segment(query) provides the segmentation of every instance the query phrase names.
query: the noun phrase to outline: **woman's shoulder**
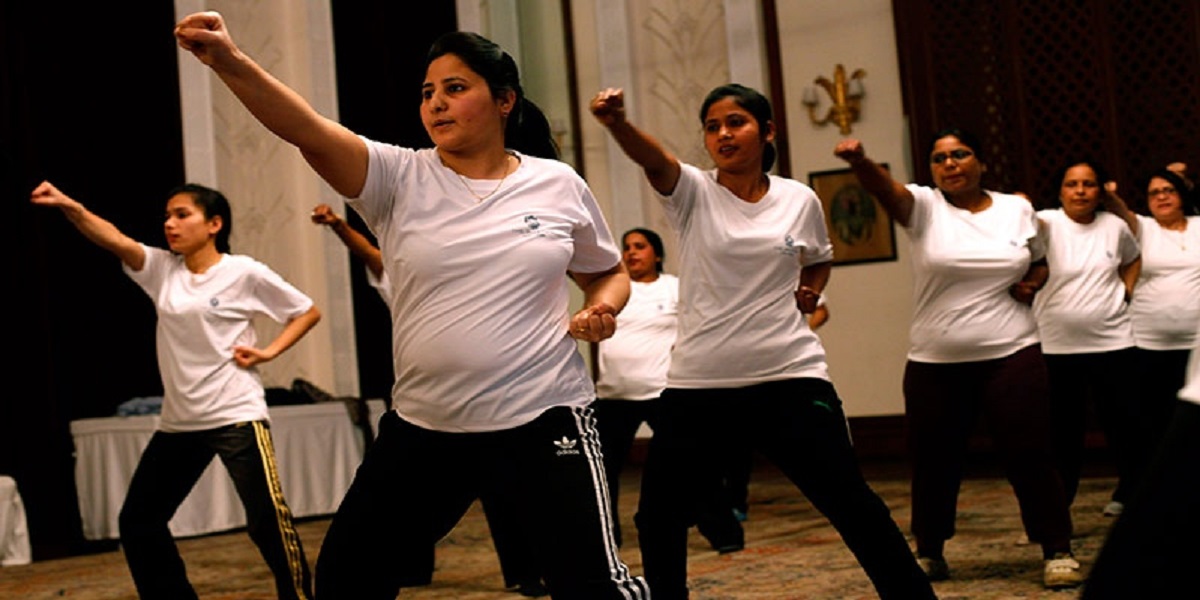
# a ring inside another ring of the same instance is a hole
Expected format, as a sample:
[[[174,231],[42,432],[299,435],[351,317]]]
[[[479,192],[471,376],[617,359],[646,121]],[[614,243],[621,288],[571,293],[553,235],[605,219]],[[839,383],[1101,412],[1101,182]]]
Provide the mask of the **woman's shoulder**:
[[[513,150],[508,151],[520,159],[522,165],[530,169],[545,173],[550,175],[581,179],[574,167],[568,163],[558,159],[540,157],[526,154]]]
[[[149,245],[141,243],[143,249],[145,253],[145,263],[142,269],[138,271],[134,271],[126,265],[125,270],[130,273],[146,273],[152,270],[157,272],[168,273],[175,269],[185,268],[182,256],[174,252],[164,248]]]
[[[223,255],[221,262],[219,264],[222,269],[231,273],[244,274],[250,273],[259,274],[275,274],[274,270],[264,262],[249,255],[228,253]]]
[[[1038,218],[1047,222],[1052,222],[1060,218],[1063,214],[1061,208],[1048,208],[1046,209],[1040,209],[1035,211]]]
[[[806,184],[793,178],[774,175],[773,174],[768,176],[772,188],[782,190],[789,194],[800,194],[802,195],[816,197],[815,189]]]
[[[929,203],[935,200],[944,200],[940,192],[937,188],[917,183],[908,183],[903,186],[909,193],[913,195],[914,201],[920,203]]]
[[[1041,211],[1036,210],[1029,200],[1017,195],[1001,192],[987,190],[985,191],[992,200],[992,208],[996,208],[1006,212],[1016,213],[1023,218],[1032,218],[1036,216],[1041,216]]]
[[[436,150],[432,148],[416,148],[372,139],[359,135],[360,139],[366,144],[369,154],[376,159],[392,162],[414,159],[426,162],[437,159]]]
[[[1021,207],[1021,206],[1029,208],[1032,212],[1037,212],[1030,201],[1021,196],[1009,193],[986,190],[986,192],[992,199],[994,203],[999,203],[1006,205]],[[1058,210],[1057,208],[1043,210]]]
[[[1103,224],[1103,226],[1115,229],[1128,229],[1128,225],[1124,219],[1106,210],[1099,210],[1095,212],[1096,222]]]

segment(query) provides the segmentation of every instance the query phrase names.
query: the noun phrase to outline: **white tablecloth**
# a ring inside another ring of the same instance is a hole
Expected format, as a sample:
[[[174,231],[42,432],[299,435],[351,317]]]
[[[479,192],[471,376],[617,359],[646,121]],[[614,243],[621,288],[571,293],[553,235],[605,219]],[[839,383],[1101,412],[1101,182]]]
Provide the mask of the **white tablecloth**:
[[[333,514],[349,486],[362,457],[364,446],[362,432],[351,422],[346,406],[340,402],[270,407],[271,430],[280,478],[286,501],[295,517]],[[91,540],[118,538],[118,515],[140,455],[158,425],[158,415],[75,420],[70,425],[76,452],[75,475],[84,537]],[[176,537],[198,535],[243,527],[246,523],[244,512],[232,481],[218,458],[214,459],[168,525]],[[369,404],[372,429],[385,409],[383,400],[370,400]]]
[[[0,565],[5,566],[23,565],[31,563],[31,547],[27,527],[24,507],[15,480],[8,476],[0,475]]]

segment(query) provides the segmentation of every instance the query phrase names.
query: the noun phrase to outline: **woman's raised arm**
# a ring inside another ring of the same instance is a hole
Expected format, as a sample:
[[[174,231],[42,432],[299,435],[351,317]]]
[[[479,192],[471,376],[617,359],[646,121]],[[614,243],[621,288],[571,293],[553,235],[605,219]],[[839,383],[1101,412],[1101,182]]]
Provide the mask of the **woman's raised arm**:
[[[145,264],[145,250],[140,243],[124,234],[112,223],[91,212],[79,202],[63,193],[48,181],[44,181],[31,192],[31,202],[38,205],[58,208],[77,229],[88,239],[97,245],[111,252],[134,271],[140,271]]]
[[[280,138],[297,147],[314,170],[340,194],[347,197],[358,197],[365,182],[368,158],[366,145],[356,134],[335,121],[319,114],[304,98],[270,74],[236,46],[221,15],[215,12],[201,12],[184,17],[175,27],[175,35],[181,47],[195,55],[201,62],[210,67],[241,102],[261,123]]]

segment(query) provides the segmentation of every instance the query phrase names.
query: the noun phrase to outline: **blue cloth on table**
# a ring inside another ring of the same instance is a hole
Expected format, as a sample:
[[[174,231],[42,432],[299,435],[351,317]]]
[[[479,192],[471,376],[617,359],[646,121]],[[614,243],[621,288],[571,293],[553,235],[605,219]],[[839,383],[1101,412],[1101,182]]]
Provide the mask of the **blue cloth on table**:
[[[160,414],[163,401],[163,396],[151,396],[149,397],[136,397],[120,404],[117,408],[117,416],[129,416],[155,414]]]

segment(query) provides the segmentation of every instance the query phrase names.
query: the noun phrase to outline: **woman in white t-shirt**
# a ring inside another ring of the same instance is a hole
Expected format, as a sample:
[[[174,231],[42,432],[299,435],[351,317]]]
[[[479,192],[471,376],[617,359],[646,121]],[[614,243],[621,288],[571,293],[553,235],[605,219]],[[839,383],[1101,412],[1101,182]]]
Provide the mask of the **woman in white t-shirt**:
[[[615,533],[618,545],[623,541],[619,521],[619,499],[620,475],[638,430],[643,423],[654,425],[654,408],[665,385],[671,350],[676,338],[677,326],[678,278],[662,272],[665,253],[661,238],[655,231],[636,227],[622,236],[623,260],[631,279],[630,299],[617,319],[618,328],[612,337],[597,345],[597,400],[593,405],[602,447]]]
[[[280,599],[311,599],[312,577],[280,485],[269,430],[269,416],[262,382],[255,366],[273,359],[293,345],[319,321],[321,315],[311,300],[265,265],[247,256],[228,254],[232,217],[227,199],[218,191],[191,183],[169,194],[164,229],[170,250],[146,246],[130,238],[46,181],[32,192],[32,203],[58,208],[86,238],[120,258],[126,274],[148,294],[157,308],[156,351],[165,395],[160,423],[141,455],[119,515],[120,543],[139,594],[143,598],[197,598],[167,523],[216,455],[230,474],[246,512],[248,532],[272,570]],[[252,319],[260,314],[285,325],[277,337],[264,347],[258,347]]]
[[[505,511],[508,505],[492,501],[489,495],[482,495],[480,499],[500,564],[505,587],[514,589],[523,596],[538,597],[546,594],[537,566],[535,549],[531,547],[517,517]],[[366,268],[368,282],[386,303],[391,296],[391,290],[383,264],[382,253],[368,238],[335,213],[328,204],[320,204],[314,208],[310,218],[314,224],[328,226],[352,254],[363,262]],[[403,587],[414,587],[431,584],[435,568],[435,546],[420,541],[420,547],[426,549],[424,561],[412,562],[402,561],[398,568],[404,570]],[[369,422],[365,425],[374,438]]]
[[[329,526],[316,566],[317,595],[328,599],[394,600],[400,588],[396,561],[419,560],[427,551],[423,544],[390,544],[391,539],[414,539],[433,544],[450,531],[481,493],[510,503],[536,545],[548,590],[558,598],[644,598],[646,585],[620,561],[612,530],[599,444],[590,409],[596,391],[575,340],[597,342],[613,335],[616,315],[629,297],[629,280],[600,209],[584,180],[567,163],[536,157],[554,145],[546,116],[523,95],[515,60],[495,44],[473,32],[452,32],[439,37],[426,56],[420,117],[435,147],[417,150],[368,140],[321,114],[236,47],[220,14],[208,12],[186,16],[174,31],[181,46],[209,66],[258,120],[283,140],[296,146],[315,171],[348,201],[377,238],[390,288],[395,376],[391,410],[380,420],[379,433]],[[584,291],[583,310],[569,314],[569,277]]]
[[[875,196],[913,241],[914,309],[903,388],[912,466],[912,528],[920,564],[933,580],[951,576],[943,547],[955,534],[956,506],[968,440],[981,416],[985,418],[1017,497],[1028,537],[1043,546],[1043,584],[1049,588],[1072,587],[1083,581],[1070,547],[1071,517],[1062,482],[1055,466],[1050,425],[1048,382],[1036,324],[1029,303],[1045,279],[1044,251],[1034,210],[1027,199],[984,189],[980,182],[986,166],[978,155],[982,147],[973,136],[960,130],[945,130],[934,135],[927,158],[936,188],[896,182],[884,168],[867,157],[860,141],[846,138],[835,147],[835,154],[849,163],[862,185]]]
[[[1200,215],[1194,193],[1175,171],[1165,168],[1154,171],[1146,181],[1146,207],[1149,215],[1135,214],[1116,193],[1116,183],[1107,183],[1110,210],[1124,218],[1136,236],[1141,246],[1142,265],[1129,309],[1138,354],[1133,377],[1139,387],[1140,429],[1137,444],[1135,474],[1144,471],[1171,417],[1176,394],[1184,383],[1189,353],[1197,342],[1196,330],[1200,323]]]
[[[627,121],[622,90],[601,90],[590,103],[593,114],[630,158],[642,167],[680,238],[681,249],[679,329],[661,402],[661,418],[650,442],[636,522],[645,573],[656,599],[687,598],[687,528],[697,520],[703,491],[718,488],[722,455],[752,445],[783,471],[836,528],[883,598],[934,598],[933,592],[888,509],[863,478],[850,443],[841,401],[829,379],[823,346],[807,324],[805,314],[813,312],[831,269],[832,251],[818,197],[806,184],[767,174],[775,159],[773,143],[776,133],[770,103],[760,92],[735,83],[712,89],[699,110],[705,146],[716,167],[708,171],[680,162],[655,139]]]
[[[673,275],[662,272],[665,252],[661,237],[654,230],[636,227],[622,235],[623,259],[631,279],[630,299],[617,319],[618,328],[612,337],[601,342],[597,349],[597,400],[593,405],[602,447],[617,542],[621,545],[622,535],[618,517],[620,476],[639,428],[645,422],[654,428],[659,397],[666,386],[671,350],[676,340],[679,279]],[[702,513],[698,526],[715,550],[724,553],[740,550],[744,544],[743,533],[724,494],[719,489],[703,495],[710,503]]]
[[[1104,194],[1101,186],[1107,179],[1102,168],[1093,161],[1072,161],[1056,172],[1060,208],[1040,210],[1038,216],[1046,242],[1049,277],[1032,304],[1049,376],[1056,459],[1069,504],[1074,501],[1080,478],[1089,402],[1094,406],[1108,445],[1113,449],[1118,469],[1118,483],[1104,514],[1117,515],[1132,490],[1132,457],[1139,383],[1127,373],[1136,358],[1133,330],[1127,308],[1140,267],[1140,251],[1132,231],[1120,217],[1099,209]]]

